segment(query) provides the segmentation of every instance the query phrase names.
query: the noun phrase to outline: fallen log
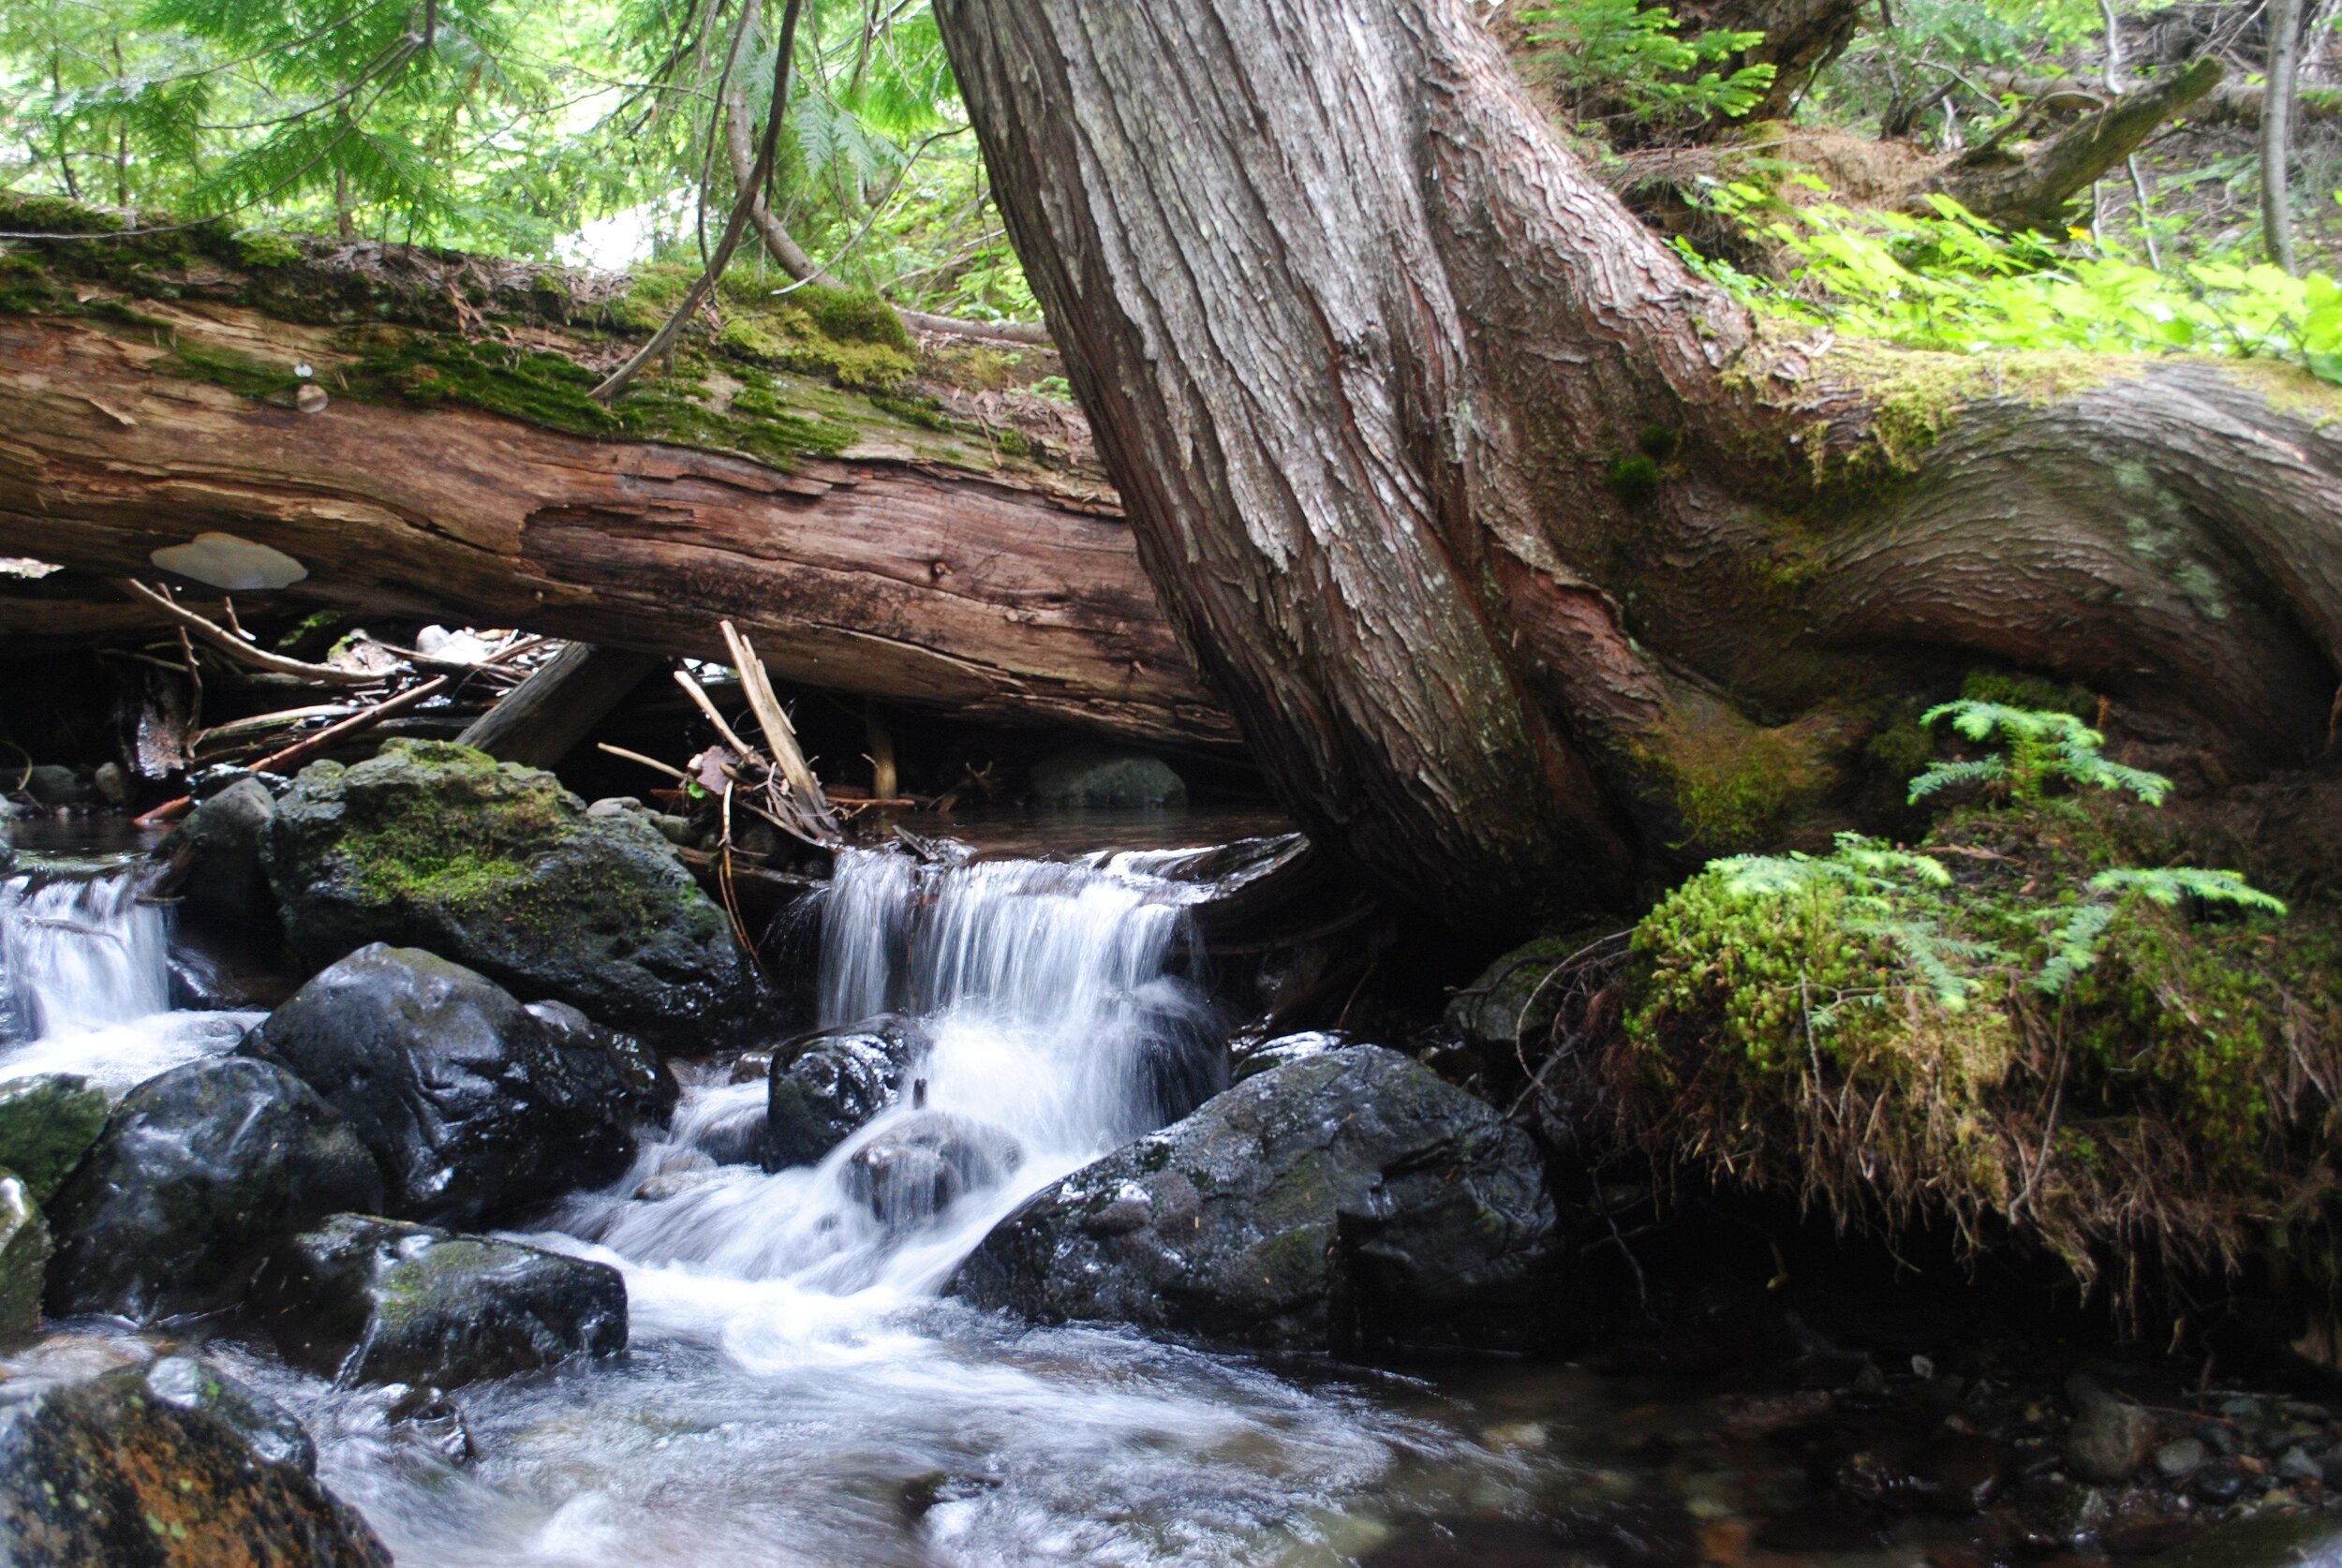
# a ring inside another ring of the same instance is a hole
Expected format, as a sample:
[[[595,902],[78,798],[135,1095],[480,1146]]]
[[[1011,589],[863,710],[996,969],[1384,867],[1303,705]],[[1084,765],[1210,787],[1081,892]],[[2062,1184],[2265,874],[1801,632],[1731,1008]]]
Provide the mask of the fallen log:
[[[190,591],[230,589],[252,614],[274,601],[503,625],[656,656],[728,657],[713,628],[728,618],[752,637],[777,682],[884,699],[995,723],[1068,725],[1152,744],[1224,747],[1236,739],[1230,716],[1199,684],[1143,572],[1113,491],[1097,475],[1030,461],[1014,441],[808,377],[710,360],[630,395],[674,425],[671,438],[589,434],[530,421],[583,420],[557,377],[611,351],[594,335],[506,325],[469,338],[380,325],[311,325],[251,307],[253,286],[195,268],[133,270],[132,285],[89,281],[94,264],[52,293],[57,307],[0,316],[0,548],[103,578],[177,571]],[[386,292],[382,315],[407,308]]]

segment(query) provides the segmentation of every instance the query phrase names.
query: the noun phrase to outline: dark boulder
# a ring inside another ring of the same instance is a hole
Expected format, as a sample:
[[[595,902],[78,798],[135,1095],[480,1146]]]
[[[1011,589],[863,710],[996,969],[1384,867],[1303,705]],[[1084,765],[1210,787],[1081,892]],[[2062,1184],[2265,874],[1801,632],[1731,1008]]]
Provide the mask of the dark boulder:
[[[380,1207],[383,1177],[373,1157],[342,1117],[299,1079],[273,1063],[226,1057],[184,1065],[141,1085],[122,1101],[96,1146],[59,1191],[49,1210],[58,1247],[47,1273],[47,1301],[54,1313],[111,1312],[141,1321],[219,1309],[239,1300],[253,1265],[271,1244],[335,1212]]]
[[[393,1383],[443,1389],[550,1365],[573,1355],[614,1356],[628,1343],[628,1304],[623,1280],[614,1267],[516,1244],[357,1215],[342,1215],[283,1244],[264,1265],[253,1287],[250,1309],[268,1322],[287,1358],[348,1385]]]
[[[930,1047],[928,1037],[914,1022],[886,1013],[848,1026],[801,1035],[775,1048],[770,1063],[766,1161],[774,1169],[817,1163],[848,1136],[896,1102],[909,1087],[913,1070]]]
[[[260,780],[246,775],[207,797],[157,848],[155,855],[175,865],[173,883],[190,910],[237,920],[249,919],[268,909],[268,890],[261,865],[261,849],[275,810],[275,799]]]
[[[288,1068],[340,1112],[378,1161],[388,1181],[388,1213],[466,1224],[617,1177],[634,1156],[636,1117],[670,1095],[672,1082],[634,1046],[568,1010],[532,1012],[487,977],[427,953],[374,944],[352,954],[316,976],[248,1036],[241,1052]]]
[[[938,1111],[917,1110],[880,1131],[852,1153],[837,1174],[848,1195],[868,1206],[875,1217],[889,1229],[907,1227],[931,1219],[966,1192],[999,1186],[1023,1163],[1023,1148],[1011,1134],[988,1124]]]
[[[1167,764],[1150,755],[1079,746],[1035,762],[1029,777],[1034,801],[1046,806],[1094,809],[1156,807],[1183,805],[1189,796],[1185,783]]]
[[[0,1165],[22,1180],[35,1203],[47,1203],[99,1138],[107,1124],[109,1108],[104,1093],[78,1075],[52,1072],[0,1083]]]
[[[422,947],[475,969],[528,998],[566,1000],[594,1018],[661,1042],[691,1037],[704,1023],[747,1002],[753,979],[723,913],[698,886],[673,845],[639,812],[594,816],[552,776],[450,743],[392,741],[376,758],[347,768],[329,762],[309,766],[275,807],[261,855],[291,942],[311,963],[325,964],[374,940]]]
[[[954,1291],[986,1308],[1008,1307],[1042,1320],[1104,1319],[1223,1337],[1262,1346],[1367,1353],[1468,1348],[1521,1349],[1548,1340],[1558,1318],[1556,1217],[1533,1142],[1484,1102],[1444,1083],[1413,1059],[1378,1047],[1359,1046],[1295,1061],[1238,1085],[1175,1125],[1143,1138],[1041,1191],[994,1230],[956,1275]]]
[[[639,1120],[663,1126],[671,1117],[680,1097],[680,1084],[662,1058],[634,1036],[603,1028],[574,1007],[557,1000],[527,1003],[526,1012],[540,1022],[566,1053],[588,1053],[605,1056],[617,1073],[627,1108]]]
[[[314,1447],[290,1413],[204,1363],[175,1356],[87,1379],[30,1388],[0,1410],[0,1561],[18,1568],[217,1568],[246,1564],[289,1568],[390,1568],[391,1555],[360,1516],[316,1482]]]

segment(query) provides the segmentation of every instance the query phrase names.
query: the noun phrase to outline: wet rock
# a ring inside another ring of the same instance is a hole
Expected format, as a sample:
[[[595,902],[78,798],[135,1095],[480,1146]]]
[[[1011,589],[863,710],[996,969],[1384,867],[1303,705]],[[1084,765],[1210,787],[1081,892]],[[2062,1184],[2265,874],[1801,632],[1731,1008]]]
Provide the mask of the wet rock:
[[[94,1150],[61,1188],[49,1210],[58,1247],[48,1271],[47,1302],[54,1313],[113,1312],[141,1321],[223,1308],[240,1298],[252,1266],[271,1243],[342,1210],[379,1208],[383,1176],[363,1143],[335,1111],[290,1072],[272,1063],[228,1057],[184,1065],[137,1087],[122,1101]]]
[[[2218,1504],[2232,1502],[2244,1492],[2246,1485],[2246,1475],[2242,1466],[2234,1460],[2221,1460],[2209,1465],[2196,1475],[2189,1488],[2191,1495],[2205,1502]]]
[[[1243,1044],[1234,1052],[1231,1082],[1241,1082],[1289,1063],[1347,1048],[1354,1042],[1339,1031],[1305,1031]]]
[[[633,1036],[602,1028],[574,1007],[559,1001],[530,1002],[525,1010],[544,1026],[566,1053],[605,1056],[617,1072],[629,1110],[637,1118],[657,1125],[667,1124],[680,1098],[680,1085],[674,1072],[660,1056]]]
[[[454,1464],[467,1464],[477,1457],[478,1449],[461,1409],[440,1389],[429,1386],[419,1387],[396,1383],[385,1385],[383,1393],[389,1397],[384,1418],[406,1438],[422,1443],[442,1459]]]
[[[1037,804],[1060,807],[1111,808],[1158,807],[1183,805],[1189,796],[1185,783],[1168,765],[1153,756],[1079,746],[1045,758],[1033,765],[1030,777],[1030,793]]]
[[[24,792],[40,805],[53,807],[91,802],[96,798],[96,791],[74,769],[61,764],[36,764],[28,771],[23,787]]]
[[[2117,1398],[2085,1375],[2077,1374],[2068,1381],[2067,1393],[2076,1413],[2064,1440],[2063,1452],[2068,1462],[2083,1479],[2110,1486],[2126,1480],[2144,1464],[2155,1447],[2157,1433],[2154,1416],[2137,1404]]]
[[[266,908],[267,886],[261,866],[261,848],[275,809],[275,799],[259,780],[246,775],[203,801],[156,849],[156,858],[171,860],[187,855],[190,863],[179,889],[190,909],[239,919],[248,918]]]
[[[670,842],[639,812],[593,816],[550,775],[449,743],[396,741],[359,765],[312,764],[278,804],[263,846],[263,863],[293,945],[314,963],[326,963],[373,940],[422,947],[477,969],[527,998],[566,1000],[594,1018],[660,1043],[690,1038],[704,1022],[746,1002],[754,983],[721,910],[701,891]]]
[[[574,1355],[609,1356],[625,1350],[629,1310],[622,1277],[609,1266],[521,1245],[358,1215],[338,1215],[316,1230],[289,1239],[273,1253],[254,1282],[250,1309],[268,1323],[287,1358],[348,1385],[395,1383],[443,1389],[543,1367]]]
[[[875,1217],[888,1228],[907,1227],[933,1218],[965,1192],[999,1186],[1022,1164],[1023,1148],[1012,1135],[988,1124],[938,1111],[918,1111],[883,1130],[853,1152],[838,1174],[848,1196],[869,1206]]]
[[[127,806],[133,795],[132,782],[128,774],[120,763],[111,761],[96,765],[91,776],[91,786],[99,798],[109,805],[117,807]]]
[[[108,1118],[108,1102],[103,1092],[77,1074],[49,1073],[0,1083],[0,1165],[22,1181],[35,1204],[46,1204],[100,1137]]]
[[[635,1153],[634,1120],[673,1089],[638,1048],[569,1011],[530,1011],[493,982],[467,969],[421,951],[374,945],[351,954],[316,976],[248,1036],[241,1052],[289,1068],[340,1113],[378,1161],[388,1180],[387,1211],[394,1216],[468,1224],[620,1176]]]
[[[926,1056],[930,1041],[911,1020],[886,1013],[842,1028],[800,1036],[774,1048],[769,1081],[767,1161],[772,1169],[816,1163],[854,1132],[897,1102],[909,1085],[913,1066]]]
[[[1286,1065],[1233,1087],[1188,1117],[1045,1189],[999,1225],[960,1269],[953,1289],[985,1308],[1008,1307],[1041,1319],[1116,1319],[1142,1325],[1212,1334],[1267,1346],[1374,1351],[1457,1346],[1510,1347],[1535,1343],[1559,1320],[1556,1221],[1534,1146],[1487,1104],[1444,1083],[1416,1062],[1381,1047],[1361,1046]]]
[[[2156,1471],[2164,1481],[2172,1485],[2183,1485],[2202,1469],[2209,1457],[2206,1445],[2193,1437],[2184,1437],[2160,1446],[2153,1456]]]
[[[675,1136],[717,1164],[764,1164],[768,1149],[768,1090],[760,1084],[735,1083],[704,1092],[695,1099],[689,1117],[676,1126]]]
[[[2305,1449],[2297,1444],[2288,1449],[2278,1460],[2275,1468],[2276,1475],[2289,1481],[2315,1483],[2323,1486],[2322,1467]]]
[[[28,1338],[38,1331],[45,1271],[53,1245],[45,1220],[22,1180],[0,1168],[0,1342]]]
[[[2016,1500],[2016,1520],[2026,1541],[2038,1548],[2068,1548],[2088,1541],[2105,1523],[2111,1511],[2106,1493],[2096,1487],[2055,1475],[2030,1478],[2019,1487]]]
[[[359,1516],[327,1492],[314,1478],[315,1449],[290,1413],[205,1363],[167,1357],[79,1381],[43,1384],[0,1410],[0,1561],[31,1568],[221,1568],[233,1564],[271,1564],[282,1568],[390,1568],[391,1555]]]
[[[1589,939],[1583,932],[1540,936],[1495,959],[1469,984],[1450,998],[1443,1020],[1475,1047],[1510,1046],[1525,1035],[1534,1035],[1552,1025],[1560,1000],[1561,986],[1544,986],[1544,982],[1560,963],[1583,948]]]

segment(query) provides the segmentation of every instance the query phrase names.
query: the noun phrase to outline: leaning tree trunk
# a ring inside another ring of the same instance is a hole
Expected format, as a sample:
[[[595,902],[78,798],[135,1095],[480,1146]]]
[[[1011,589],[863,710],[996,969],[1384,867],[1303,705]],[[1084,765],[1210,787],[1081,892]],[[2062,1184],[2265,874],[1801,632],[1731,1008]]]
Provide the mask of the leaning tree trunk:
[[[1964,664],[1992,659],[2092,683],[2141,727],[2186,736],[2231,773],[2302,762],[2322,747],[2342,645],[2342,398],[2287,369],[2185,361],[1972,360],[1880,349],[1761,325],[1641,229],[1548,133],[1463,0],[1157,0],[1143,8],[1064,0],[939,0],[938,13],[1011,229],[1167,607],[1284,800],[1318,839],[1400,895],[1479,926],[1615,892],[1668,859],[1765,834],[1854,790],[1864,740],[1915,694],[1942,693]]]

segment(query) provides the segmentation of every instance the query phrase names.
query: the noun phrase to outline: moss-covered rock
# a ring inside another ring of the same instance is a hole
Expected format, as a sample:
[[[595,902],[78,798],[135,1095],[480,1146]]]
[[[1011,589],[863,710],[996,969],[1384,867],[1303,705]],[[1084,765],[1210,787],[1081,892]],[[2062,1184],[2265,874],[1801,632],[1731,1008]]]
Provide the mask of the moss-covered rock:
[[[637,1117],[660,1112],[658,1086],[672,1079],[635,1044],[572,1015],[547,1023],[486,977],[424,952],[372,944],[327,967],[247,1036],[240,1051],[290,1071],[337,1112],[380,1164],[387,1184],[383,1201],[367,1206],[403,1218],[472,1223],[615,1178],[633,1158]]]
[[[391,1555],[359,1516],[326,1491],[314,1477],[314,1450],[289,1413],[205,1364],[175,1356],[38,1390],[0,1414],[0,1561],[37,1568],[390,1568]]]
[[[628,1334],[627,1296],[622,1278],[613,1267],[516,1244],[357,1215],[341,1215],[281,1246],[255,1282],[251,1307],[267,1321],[289,1359],[347,1384],[398,1383],[444,1388],[549,1366],[573,1355],[611,1356],[625,1350]]]
[[[1637,928],[1627,1012],[1607,1079],[1627,1132],[1666,1166],[1688,1161],[1708,1175],[1819,1203],[1843,1221],[1889,1231],[1949,1222],[1972,1248],[2015,1240],[2056,1254],[2085,1285],[2111,1274],[2125,1300],[2157,1271],[2223,1271],[2270,1243],[2295,1253],[2294,1276],[2342,1288],[2329,1245],[2327,1131],[2341,1110],[2324,1087],[2342,1042],[2342,910],[2306,901],[2288,915],[2094,890],[2090,879],[2114,867],[2163,864],[2185,851],[2144,831],[2142,814],[2076,796],[1953,814],[1920,847],[1936,878],[1751,880],[1735,862],[1720,862],[1663,898]],[[2078,912],[2095,927],[2080,966],[2053,970]]]
[[[47,1278],[46,1304],[56,1313],[108,1312],[143,1321],[220,1309],[240,1299],[253,1265],[271,1244],[335,1212],[380,1207],[384,1189],[376,1161],[339,1116],[289,1072],[269,1063],[229,1057],[189,1063],[141,1085],[122,1101],[95,1149],[61,1188],[49,1212],[58,1243]]]
[[[1094,747],[1079,747],[1044,758],[1031,770],[1030,783],[1034,801],[1049,806],[1087,808],[1151,808],[1184,805],[1189,797],[1185,782],[1165,763],[1154,756]]]
[[[953,1289],[984,1307],[1008,1307],[1043,1319],[1111,1319],[1283,1348],[1356,1350],[1527,1347],[1562,1324],[1557,1222],[1538,1154],[1524,1132],[1410,1058],[1379,1047],[1359,1046],[1290,1063],[1237,1085],[1175,1125],[1141,1139],[1045,1189],[997,1227],[959,1271]]]
[[[325,964],[374,940],[422,948],[482,972],[527,999],[558,998],[597,1020],[670,1043],[689,1041],[701,1024],[748,1001],[753,979],[722,912],[700,889],[671,843],[637,813],[595,817],[552,776],[449,743],[396,741],[359,765],[312,764],[279,803],[264,845],[263,862],[293,946],[313,963]]]
[[[845,1139],[899,1099],[916,1065],[931,1048],[930,1037],[912,1020],[887,1013],[840,1028],[814,1031],[782,1043],[771,1052],[763,1160],[774,1169],[816,1164]]]
[[[0,1083],[0,1164],[22,1181],[36,1204],[46,1204],[100,1137],[109,1117],[106,1095],[78,1074],[51,1073]]]
[[[0,1342],[28,1337],[38,1330],[45,1272],[52,1250],[52,1235],[23,1180],[0,1169]]]

